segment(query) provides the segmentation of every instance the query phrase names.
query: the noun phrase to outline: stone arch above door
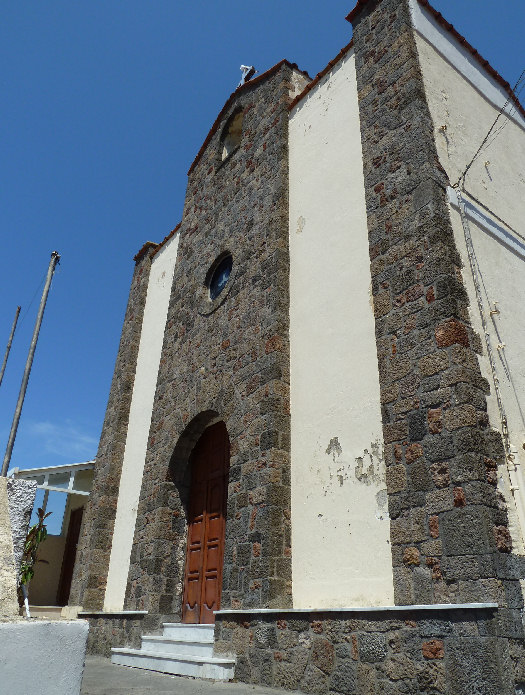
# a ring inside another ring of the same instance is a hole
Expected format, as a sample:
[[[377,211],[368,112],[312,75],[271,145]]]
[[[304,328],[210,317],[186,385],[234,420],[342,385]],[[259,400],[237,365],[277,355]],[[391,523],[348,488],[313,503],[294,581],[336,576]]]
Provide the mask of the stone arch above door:
[[[189,484],[187,480],[190,458],[193,450],[198,441],[206,429],[222,419],[218,412],[210,409],[201,412],[194,417],[185,428],[178,439],[169,463],[170,474],[175,483],[185,481]]]

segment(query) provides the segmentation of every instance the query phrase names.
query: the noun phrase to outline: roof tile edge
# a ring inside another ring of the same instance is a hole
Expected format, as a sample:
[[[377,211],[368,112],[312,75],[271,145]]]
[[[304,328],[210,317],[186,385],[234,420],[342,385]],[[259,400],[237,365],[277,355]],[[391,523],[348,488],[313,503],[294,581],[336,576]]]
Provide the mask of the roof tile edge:
[[[136,263],[140,262],[147,254],[152,248],[156,249],[158,245],[156,242],[146,241],[140,249],[135,255],[133,259]]]
[[[173,236],[178,232],[180,228],[182,223],[180,221],[171,232],[160,242],[152,253],[150,258],[153,258],[156,254],[162,250],[162,249]]]
[[[146,255],[151,251],[150,257],[153,258],[178,231],[181,225],[180,221],[176,226],[160,243],[154,242],[149,241],[145,242],[141,248],[133,258],[137,264]]]

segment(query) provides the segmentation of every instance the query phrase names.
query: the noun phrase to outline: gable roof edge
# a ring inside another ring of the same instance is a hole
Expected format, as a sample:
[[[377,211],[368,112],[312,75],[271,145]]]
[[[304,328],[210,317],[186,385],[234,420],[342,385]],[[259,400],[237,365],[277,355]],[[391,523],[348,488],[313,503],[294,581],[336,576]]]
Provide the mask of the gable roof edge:
[[[353,47],[353,38],[346,46],[342,48],[340,52],[336,55],[334,59],[329,62],[326,67],[315,76],[312,81],[308,83],[301,93],[296,96],[290,104],[288,108],[290,112],[296,105],[300,101],[308,94],[333,67],[342,60]]]
[[[300,72],[309,79],[311,79],[307,72],[300,70],[296,63],[292,63],[285,58],[258,76],[239,86],[230,96],[219,113],[188,171],[189,176],[202,156],[211,139],[218,129],[219,125],[234,99],[249,87],[260,82],[276,73],[283,65],[285,65]]]

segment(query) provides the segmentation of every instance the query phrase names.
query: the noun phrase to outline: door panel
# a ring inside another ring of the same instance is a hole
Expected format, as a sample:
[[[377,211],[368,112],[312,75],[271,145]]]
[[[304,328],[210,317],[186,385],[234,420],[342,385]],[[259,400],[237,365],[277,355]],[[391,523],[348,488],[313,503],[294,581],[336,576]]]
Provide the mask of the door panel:
[[[183,622],[192,623],[215,623],[213,612],[219,609],[222,578],[229,458],[229,440],[225,424],[221,422],[208,428],[203,434],[193,450],[191,461],[192,474],[188,521],[188,537],[183,604]]]

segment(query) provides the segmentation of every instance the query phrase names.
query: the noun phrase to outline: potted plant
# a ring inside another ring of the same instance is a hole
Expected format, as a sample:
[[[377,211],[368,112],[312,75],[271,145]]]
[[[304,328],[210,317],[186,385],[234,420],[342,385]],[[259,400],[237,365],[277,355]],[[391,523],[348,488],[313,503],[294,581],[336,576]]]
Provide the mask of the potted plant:
[[[31,617],[29,609],[28,594],[29,584],[34,575],[34,566],[38,560],[37,557],[37,552],[40,545],[47,537],[47,528],[44,522],[51,512],[45,513],[42,508],[38,508],[37,513],[38,522],[29,529],[24,545],[24,549],[19,572],[18,598],[20,607],[25,606],[25,613],[27,618]]]

